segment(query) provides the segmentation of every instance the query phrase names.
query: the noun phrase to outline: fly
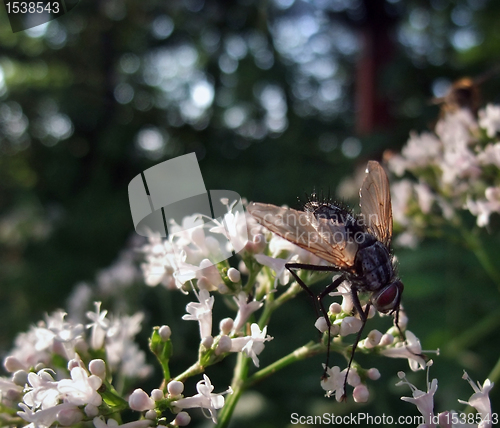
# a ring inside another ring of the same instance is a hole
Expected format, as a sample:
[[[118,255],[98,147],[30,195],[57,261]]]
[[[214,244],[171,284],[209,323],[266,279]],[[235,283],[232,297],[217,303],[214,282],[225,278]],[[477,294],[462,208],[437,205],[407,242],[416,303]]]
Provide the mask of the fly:
[[[351,294],[354,307],[362,322],[362,326],[354,343],[344,384],[344,398],[346,389],[347,378],[360,337],[367,320],[370,306],[374,306],[377,311],[386,314],[394,314],[396,326],[402,335],[398,322],[400,302],[403,290],[403,284],[396,273],[394,258],[391,252],[391,243],[393,227],[392,210],[389,183],[386,173],[377,161],[368,161],[366,175],[360,190],[360,203],[361,213],[357,215],[351,213],[340,205],[314,198],[306,203],[303,211],[267,204],[251,203],[246,210],[261,224],[274,233],[323,259],[331,265],[316,265],[300,263],[289,263],[285,265],[299,285],[317,302],[328,326],[327,363],[323,375],[325,379],[328,365],[331,337],[330,329],[331,323],[323,303],[324,297],[338,288],[340,284],[346,280],[351,284]],[[341,272],[317,297],[299,277],[294,270],[301,269],[314,271]],[[358,295],[360,292],[371,293],[369,301],[363,311]]]

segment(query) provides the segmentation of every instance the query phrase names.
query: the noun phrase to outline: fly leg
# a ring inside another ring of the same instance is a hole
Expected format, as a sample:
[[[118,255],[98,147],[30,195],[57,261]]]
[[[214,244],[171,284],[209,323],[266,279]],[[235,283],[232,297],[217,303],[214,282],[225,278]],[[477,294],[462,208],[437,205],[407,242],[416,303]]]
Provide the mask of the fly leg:
[[[371,305],[370,303],[367,304],[364,311],[363,311],[358,295],[358,290],[355,285],[351,285],[351,296],[355,310],[359,315],[362,321],[362,325],[356,336],[356,338],[353,344],[352,349],[344,382],[344,389],[343,393],[342,400],[346,400],[346,391],[347,381],[349,373],[359,341],[360,341],[362,333],[367,321],[369,312]]]
[[[327,355],[325,368],[321,379],[327,379],[327,371],[329,360],[331,336],[331,322],[322,302],[323,298],[329,293],[335,290],[344,280],[344,276],[338,277],[317,296],[309,288],[299,277],[293,269],[302,269],[314,271],[319,271],[336,272],[340,269],[330,266],[323,266],[306,264],[296,263],[290,263],[285,265],[299,285],[303,288],[306,293],[313,299],[316,315],[319,316],[318,305],[322,316],[323,316],[327,324],[328,330]]]

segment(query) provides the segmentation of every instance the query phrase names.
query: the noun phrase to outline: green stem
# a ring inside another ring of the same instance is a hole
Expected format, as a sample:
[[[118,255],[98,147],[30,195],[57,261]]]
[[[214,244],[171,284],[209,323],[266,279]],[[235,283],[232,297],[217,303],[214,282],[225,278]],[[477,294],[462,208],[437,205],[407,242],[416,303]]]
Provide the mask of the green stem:
[[[291,285],[290,285],[286,292],[282,293],[279,297],[274,300],[272,299],[275,297],[271,297],[271,294],[268,294],[268,298],[266,302],[265,306],[258,323],[261,329],[268,324],[272,313],[284,303],[297,295],[303,289],[295,282]]]
[[[227,427],[239,399],[246,388],[245,380],[248,374],[249,363],[249,359],[243,352],[238,353],[237,361],[231,386],[233,392],[227,398],[224,406],[218,414],[218,419],[217,428],[223,428]]]
[[[492,382],[497,383],[500,378],[500,357],[497,361],[497,362],[494,367],[490,373],[487,378]]]
[[[199,374],[204,372],[204,367],[199,364],[199,362],[196,362],[190,367],[182,373],[174,378],[173,380],[184,382],[186,379],[194,375]]]
[[[326,351],[326,347],[320,343],[311,342],[295,350],[294,351],[255,373],[246,380],[245,385],[246,388],[250,387],[289,365],[296,362]]]

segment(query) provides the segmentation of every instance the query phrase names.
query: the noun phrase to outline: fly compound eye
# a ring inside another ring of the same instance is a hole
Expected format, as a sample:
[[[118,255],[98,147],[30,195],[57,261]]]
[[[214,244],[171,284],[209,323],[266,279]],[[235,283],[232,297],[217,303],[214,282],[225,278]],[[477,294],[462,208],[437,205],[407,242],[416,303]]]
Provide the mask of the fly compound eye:
[[[400,297],[403,289],[403,285],[401,281],[397,280],[377,292],[373,293],[371,300],[376,309],[380,312],[385,313],[396,310],[398,306],[400,301]]]

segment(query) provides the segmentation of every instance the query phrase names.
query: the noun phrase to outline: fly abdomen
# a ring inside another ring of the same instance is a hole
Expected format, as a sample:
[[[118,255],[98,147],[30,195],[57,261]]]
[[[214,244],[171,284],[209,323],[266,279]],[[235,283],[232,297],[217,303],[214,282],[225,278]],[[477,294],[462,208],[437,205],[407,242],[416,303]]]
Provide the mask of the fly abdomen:
[[[379,289],[380,287],[389,283],[394,274],[390,255],[386,247],[380,242],[374,239],[374,242],[370,245],[360,247],[356,255],[355,264],[356,272],[362,281],[367,291],[374,291]]]

